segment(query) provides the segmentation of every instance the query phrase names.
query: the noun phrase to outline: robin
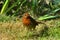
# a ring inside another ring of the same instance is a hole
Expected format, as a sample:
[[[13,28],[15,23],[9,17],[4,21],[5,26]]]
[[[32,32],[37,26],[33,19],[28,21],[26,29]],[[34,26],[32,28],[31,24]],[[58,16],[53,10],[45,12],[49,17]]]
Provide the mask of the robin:
[[[27,26],[28,29],[35,29],[36,25],[38,25],[38,23],[41,23],[36,21],[27,13],[29,12],[25,13],[24,12],[22,19],[23,25]]]

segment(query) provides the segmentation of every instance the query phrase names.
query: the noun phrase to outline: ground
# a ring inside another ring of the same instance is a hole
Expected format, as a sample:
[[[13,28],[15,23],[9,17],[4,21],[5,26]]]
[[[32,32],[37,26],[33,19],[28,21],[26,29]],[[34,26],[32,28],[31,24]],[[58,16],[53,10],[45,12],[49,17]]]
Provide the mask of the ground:
[[[11,21],[11,22],[0,22],[0,40],[60,40],[60,19],[58,18],[56,19],[47,20],[43,22],[47,25],[44,25],[44,24],[39,24],[36,26],[36,28],[35,28],[36,30],[30,31],[24,28],[24,27],[21,21],[16,21],[16,22],[15,21]],[[47,29],[44,28],[47,27]],[[49,29],[47,30],[47,29]]]

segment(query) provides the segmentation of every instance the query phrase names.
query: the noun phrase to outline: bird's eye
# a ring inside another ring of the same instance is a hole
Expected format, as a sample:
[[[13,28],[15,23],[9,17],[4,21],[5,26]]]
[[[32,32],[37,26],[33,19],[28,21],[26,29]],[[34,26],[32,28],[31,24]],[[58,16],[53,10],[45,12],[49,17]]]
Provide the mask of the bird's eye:
[[[28,16],[26,13],[25,16]]]

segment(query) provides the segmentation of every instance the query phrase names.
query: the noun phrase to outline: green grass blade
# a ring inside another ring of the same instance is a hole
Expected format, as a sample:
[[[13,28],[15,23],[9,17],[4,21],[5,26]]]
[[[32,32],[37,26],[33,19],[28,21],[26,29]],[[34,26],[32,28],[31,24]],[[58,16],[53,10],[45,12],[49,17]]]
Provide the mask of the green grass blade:
[[[16,1],[18,2],[13,3],[13,5],[9,8],[8,9],[5,13],[9,12],[12,8],[16,6],[17,3],[19,3],[19,0]]]
[[[54,18],[60,17],[60,16],[44,16],[37,19],[40,20],[46,20]]]
[[[6,1],[1,10],[1,14],[5,13],[6,10],[8,6],[9,2],[9,0],[6,0]]]
[[[27,1],[25,0],[21,3],[20,4],[20,5],[14,13],[15,16],[16,14],[20,9],[22,5]]]
[[[56,14],[56,12],[60,10],[60,8],[58,8],[49,13],[43,16],[48,16],[52,14]]]

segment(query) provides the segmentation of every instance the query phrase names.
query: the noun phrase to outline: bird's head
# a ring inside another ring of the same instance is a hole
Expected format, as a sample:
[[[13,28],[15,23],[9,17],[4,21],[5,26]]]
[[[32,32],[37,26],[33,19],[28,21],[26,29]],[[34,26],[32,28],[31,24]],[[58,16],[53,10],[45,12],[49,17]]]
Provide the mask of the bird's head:
[[[25,18],[29,18],[31,16],[27,13],[24,13],[23,17]]]

